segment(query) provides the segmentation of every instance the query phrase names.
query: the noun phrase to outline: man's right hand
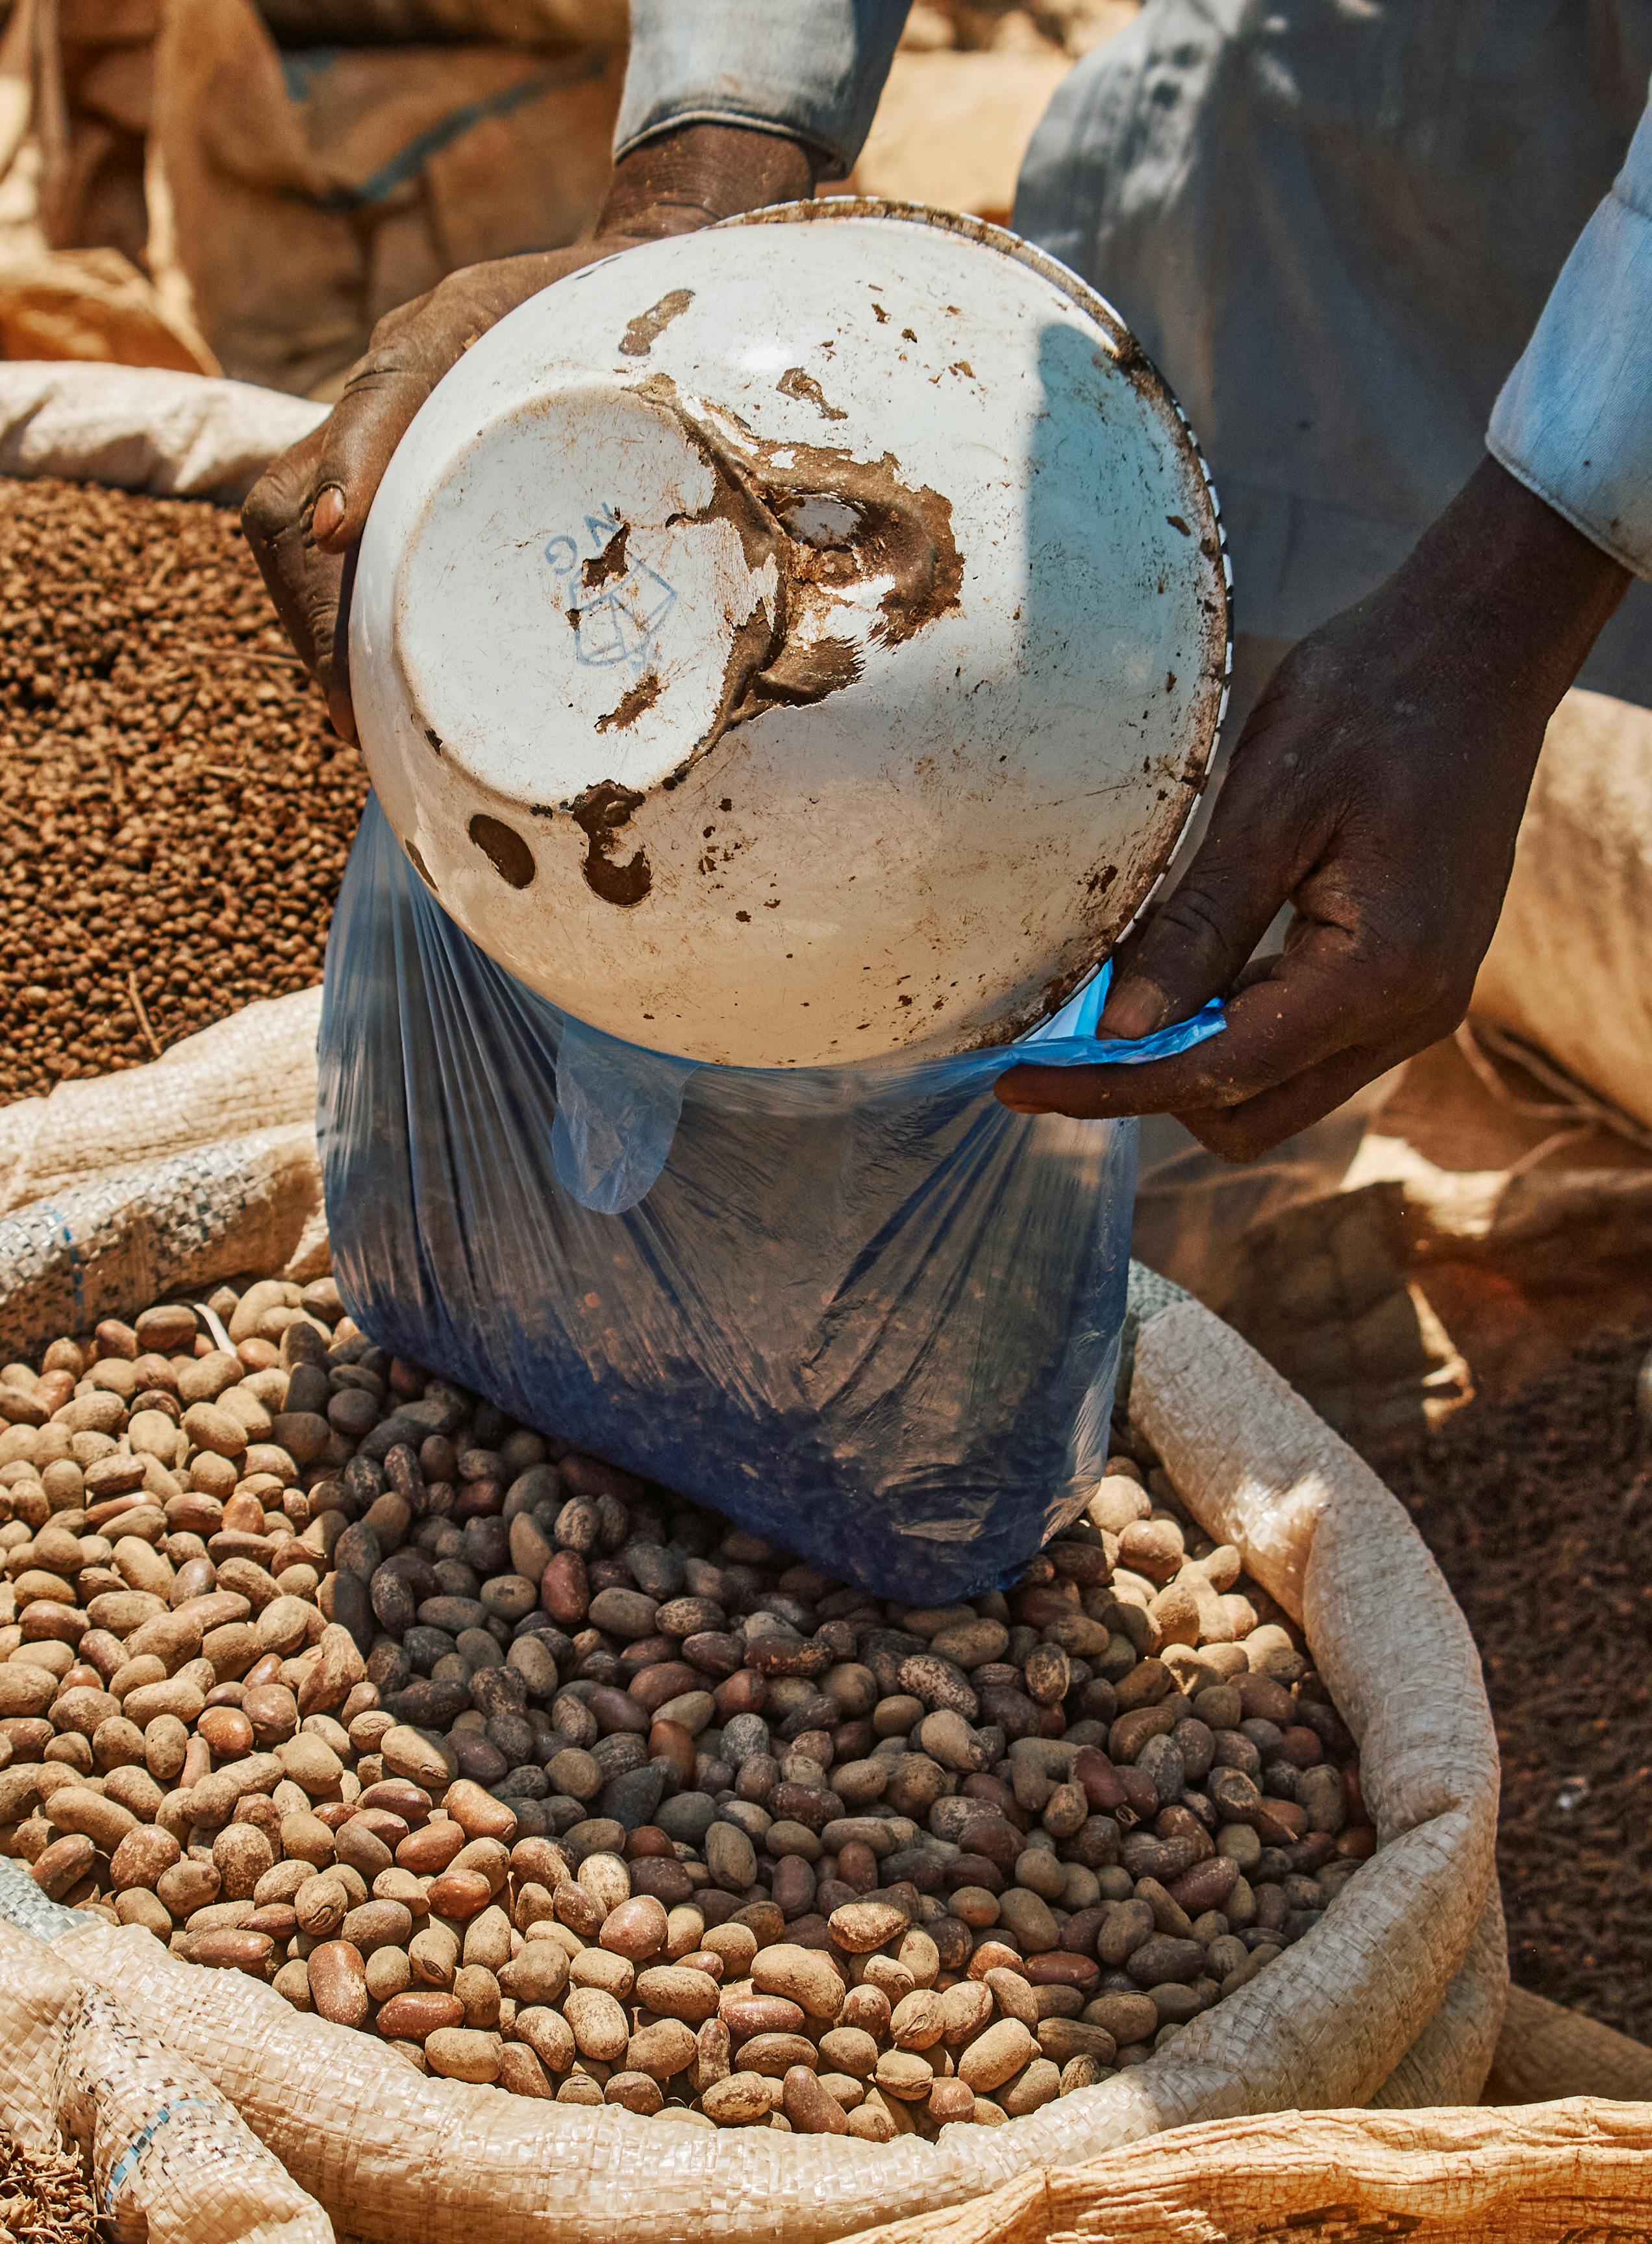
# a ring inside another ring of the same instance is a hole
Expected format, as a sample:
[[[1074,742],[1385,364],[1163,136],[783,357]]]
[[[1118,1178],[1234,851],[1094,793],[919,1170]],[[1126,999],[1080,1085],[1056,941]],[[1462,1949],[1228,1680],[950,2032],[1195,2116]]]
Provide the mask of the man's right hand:
[[[701,124],[681,128],[636,149],[618,163],[595,231],[582,243],[461,269],[429,293],[377,322],[368,353],[351,371],[343,395],[325,423],[273,463],[242,509],[246,534],[285,630],[326,694],[330,721],[343,738],[355,739],[348,674],[348,588],[351,561],[380,482],[402,436],[435,386],[473,342],[506,314],[568,274],[647,241],[702,227],[744,211],[813,194],[815,157],[803,145],[768,132]]]

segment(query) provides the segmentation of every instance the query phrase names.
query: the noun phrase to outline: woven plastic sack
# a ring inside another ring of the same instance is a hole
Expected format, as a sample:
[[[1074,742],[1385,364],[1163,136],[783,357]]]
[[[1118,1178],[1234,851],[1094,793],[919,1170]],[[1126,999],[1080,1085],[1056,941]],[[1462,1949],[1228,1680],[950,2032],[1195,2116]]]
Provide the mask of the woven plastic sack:
[[[87,1920],[45,1902],[20,1865],[0,1861],[0,2120],[21,2140],[42,2147],[65,2137],[86,2155],[100,2212],[118,2244],[332,2244],[333,2229],[319,2207],[285,2172],[201,2071],[139,2029],[116,1995],[86,1984],[47,1943],[57,1933]]]
[[[1303,1621],[1316,1661],[1361,1744],[1362,1781],[1382,1842],[1319,1923],[1248,1985],[1183,2031],[1147,2063],[997,2129],[950,2128],[937,2144],[680,2129],[621,2111],[549,2105],[416,2073],[376,2039],[295,2011],[262,1983],[181,1963],[139,1929],[80,1923],[51,1949],[85,1985],[117,1997],[139,2031],[205,2073],[344,2234],[372,2244],[464,2244],[498,2235],[566,2244],[619,2235],[633,2244],[820,2244],[884,2222],[932,2218],[1003,2189],[1015,2219],[976,2229],[958,2213],[958,2236],[1148,2235],[1192,2240],[1272,2233],[1239,2215],[1249,2189],[1260,2213],[1347,2206],[1351,2189],[1327,2193],[1326,2145],[1366,2172],[1404,2173],[1444,2122],[1439,2112],[1351,2113],[1355,2105],[1466,2105],[1478,2096],[1498,2039],[1506,1975],[1493,1875],[1497,1753],[1472,1640],[1442,1579],[1398,1503],[1236,1336],[1197,1306],[1148,1282],[1135,1290],[1140,1327],[1131,1403],[1202,1527],[1240,1545],[1249,1569]],[[1078,2167],[1105,2160],[1116,2206],[1121,2174],[1176,2173],[1181,2203],[1204,2193],[1233,2216],[1228,2227],[1044,2222]],[[1506,2160],[1527,2120],[1455,2112],[1443,2118]],[[1574,2187],[1611,2127],[1587,2115],[1540,2124],[1570,2129]],[[1322,2193],[1290,2198],[1268,2177],[1306,2139],[1319,2153],[1290,2170]],[[1292,2119],[1238,2122],[1245,2114],[1339,2112],[1316,2134]],[[1346,2244],[1357,2227],[1304,2230]],[[1245,2146],[1269,2146],[1254,2175]],[[1167,2128],[1196,2132],[1147,2146]]]
[[[101,1320],[161,1297],[198,1294],[232,1275],[251,1272],[307,1282],[328,1269],[328,1248],[312,1129],[301,1124],[213,1141],[37,1200],[0,1219],[0,1346],[12,1360],[34,1354],[53,1336],[87,1331]]]
[[[26,1098],[0,1110],[0,1214],[33,1200],[86,1186],[142,1164],[184,1154],[220,1139],[313,1123],[316,1091],[315,1049],[322,991],[313,989],[252,1004],[169,1047],[154,1064],[59,1084],[48,1097]]]
[[[19,477],[51,477],[93,482],[152,494],[237,503],[246,496],[273,456],[307,435],[325,416],[326,408],[245,383],[159,369],[49,362],[0,363],[0,475]]]
[[[1486,2103],[1522,2103],[1588,2097],[1652,2105],[1652,2049],[1581,2013],[1511,1986],[1493,2068],[1485,2092]]]
[[[0,1346],[15,1357],[167,1294],[190,1294],[248,1270],[305,1281],[326,1271],[328,1251],[314,1133],[315,1030],[322,993],[317,989],[252,1005],[172,1047],[158,1062],[108,1076],[62,1083],[50,1094],[0,1109]]]
[[[382,1345],[477,1389],[516,1416],[676,1489],[886,1594],[932,1604],[998,1583],[1077,1511],[1103,1469],[1126,1281],[1134,1129],[1012,1115],[991,1090],[1018,1051],[836,1071],[708,1068],[643,1052],[569,1020],[506,974],[458,930],[411,869],[375,803],[369,803],[332,923],[322,1029],[320,1131],[335,1278],[353,1316]],[[1037,1055],[1055,1064],[1094,1058],[1098,984],[1037,1039]],[[1181,1044],[1211,1031],[1209,1020],[1167,1034]]]

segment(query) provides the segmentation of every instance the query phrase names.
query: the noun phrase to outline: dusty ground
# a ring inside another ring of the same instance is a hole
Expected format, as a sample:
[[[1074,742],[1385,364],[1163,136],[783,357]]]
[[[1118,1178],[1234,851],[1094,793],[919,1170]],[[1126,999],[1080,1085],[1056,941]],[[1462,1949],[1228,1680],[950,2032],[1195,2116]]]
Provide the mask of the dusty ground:
[[[1469,1619],[1480,1648],[1504,1762],[1499,1863],[1516,1983],[1652,2042],[1652,1979],[1646,1964],[1652,1912],[1652,1436],[1635,1413],[1635,1380],[1652,1330],[1601,1333],[1506,1402],[1468,1404],[1405,1460],[1384,1459],[1383,1470],[1435,1553]]]

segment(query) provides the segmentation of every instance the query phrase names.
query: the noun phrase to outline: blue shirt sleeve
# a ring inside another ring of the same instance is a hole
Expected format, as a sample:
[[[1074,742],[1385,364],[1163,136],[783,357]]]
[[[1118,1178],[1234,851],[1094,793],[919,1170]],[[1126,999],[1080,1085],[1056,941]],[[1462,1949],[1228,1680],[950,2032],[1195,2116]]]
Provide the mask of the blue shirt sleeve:
[[[720,123],[763,130],[808,142],[825,156],[824,177],[842,179],[850,172],[865,139],[909,10],[910,0],[631,0],[632,43],[625,91],[614,135],[617,156],[674,127],[693,123]]]

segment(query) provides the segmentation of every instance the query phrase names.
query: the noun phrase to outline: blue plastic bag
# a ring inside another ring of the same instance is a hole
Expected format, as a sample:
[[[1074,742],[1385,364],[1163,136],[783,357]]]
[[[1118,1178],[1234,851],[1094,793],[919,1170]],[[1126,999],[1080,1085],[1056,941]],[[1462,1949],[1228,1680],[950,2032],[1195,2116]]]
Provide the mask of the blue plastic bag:
[[[705,1504],[829,1570],[909,1603],[946,1602],[1005,1581],[1080,1505],[1103,1466],[1124,1308],[1134,1165],[1134,1125],[1016,1116],[992,1097],[992,1081],[1019,1058],[1092,1064],[1103,977],[1021,1045],[954,1058],[804,1071],[702,1067],[639,1050],[570,1019],[513,979],[458,930],[409,866],[375,802],[369,801],[331,926],[320,1044],[320,1132],[335,1273],[350,1314],[383,1346],[483,1393],[518,1419]],[[1137,1060],[1185,1048],[1221,1027],[1215,1010],[1127,1051]]]

